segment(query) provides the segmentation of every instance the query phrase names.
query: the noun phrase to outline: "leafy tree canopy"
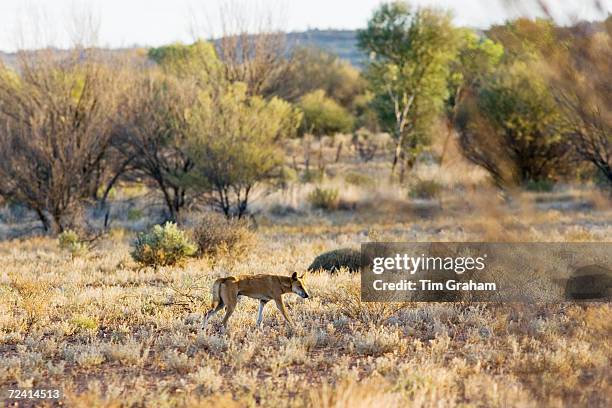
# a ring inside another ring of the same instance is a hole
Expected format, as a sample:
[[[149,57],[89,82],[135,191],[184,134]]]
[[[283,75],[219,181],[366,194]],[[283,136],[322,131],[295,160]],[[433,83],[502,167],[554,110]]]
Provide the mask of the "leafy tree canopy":
[[[324,90],[316,90],[305,95],[298,101],[298,106],[303,113],[303,120],[301,126],[301,132],[314,134],[316,136],[330,135],[335,133],[348,132],[352,130],[354,123],[354,118],[350,113],[334,100],[328,97]]]

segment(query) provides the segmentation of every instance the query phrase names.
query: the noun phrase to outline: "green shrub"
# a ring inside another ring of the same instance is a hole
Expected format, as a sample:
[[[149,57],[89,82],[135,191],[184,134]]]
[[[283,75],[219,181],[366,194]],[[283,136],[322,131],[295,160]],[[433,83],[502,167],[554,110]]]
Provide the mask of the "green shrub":
[[[297,105],[303,113],[303,118],[300,129],[302,134],[306,133],[310,133],[318,137],[325,135],[331,135],[335,133],[343,133],[350,132],[354,125],[354,117],[343,107],[337,102],[327,96],[324,90],[316,90],[301,97]]]
[[[316,257],[308,268],[308,271],[317,271],[321,270],[333,273],[338,272],[341,268],[345,268],[350,272],[359,272],[361,265],[361,255],[360,251],[349,248],[342,248],[326,252]]]
[[[200,255],[209,255],[230,254],[234,257],[239,257],[245,254],[253,245],[255,241],[253,232],[249,229],[247,220],[234,218],[228,219],[221,215],[216,213],[207,213],[202,218],[199,224],[194,231],[194,236],[197,243]]]
[[[434,180],[417,180],[412,186],[409,193],[410,197],[414,198],[427,199],[432,199],[437,198],[440,194],[442,190],[442,185],[438,182]]]
[[[302,174],[301,175],[301,179],[302,183],[318,183],[322,181],[324,177],[324,172],[318,169],[314,170],[304,170]]]
[[[526,190],[536,192],[550,192],[554,189],[555,183],[550,180],[532,180],[525,183]]]
[[[366,187],[372,186],[376,183],[372,178],[364,174],[353,172],[345,175],[344,178],[345,182],[352,185]]]
[[[196,252],[198,248],[187,237],[184,231],[178,228],[176,224],[169,222],[163,225],[165,226],[156,225],[148,232],[140,233],[137,237],[133,244],[133,250],[131,254],[134,260],[143,265],[156,267],[161,266],[169,266],[183,263],[187,257],[193,256]]]
[[[83,315],[79,315],[72,318],[70,322],[77,328],[81,330],[92,330],[94,331],[98,329],[98,322],[94,319],[88,316]]]
[[[89,249],[89,245],[85,242],[83,242],[77,233],[73,230],[68,229],[64,231],[58,235],[58,239],[59,247],[63,250],[67,251],[74,257],[86,253]]]
[[[130,208],[127,213],[127,217],[128,221],[137,221],[143,217],[143,213],[141,209],[135,208]]]
[[[287,167],[283,167],[280,172],[279,177],[277,181],[280,188],[286,188],[293,183],[297,182],[299,179],[298,174],[293,168]]]
[[[308,194],[308,201],[312,206],[313,208],[329,210],[333,210],[338,208],[339,202],[339,193],[337,189],[331,188],[326,188],[318,187]]]

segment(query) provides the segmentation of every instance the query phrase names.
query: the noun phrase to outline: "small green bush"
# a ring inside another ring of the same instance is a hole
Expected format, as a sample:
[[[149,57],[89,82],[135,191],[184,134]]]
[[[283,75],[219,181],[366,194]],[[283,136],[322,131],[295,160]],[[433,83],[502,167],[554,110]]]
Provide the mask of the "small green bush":
[[[143,216],[143,212],[141,209],[135,208],[130,208],[127,213],[127,217],[128,221],[136,221],[140,220]]]
[[[308,268],[308,271],[317,271],[321,270],[333,273],[338,272],[341,268],[345,268],[350,272],[359,272],[361,265],[361,254],[359,250],[348,248],[342,248],[333,250],[323,253],[316,257]]]
[[[187,237],[184,231],[178,228],[175,223],[167,222],[164,226],[156,225],[148,232],[140,233],[137,237],[133,244],[133,250],[131,254],[134,260],[142,265],[155,267],[162,266],[169,266],[183,263],[188,257],[192,256],[196,253],[197,247]]]
[[[346,183],[357,186],[368,187],[372,186],[376,183],[372,178],[364,174],[353,172],[345,174],[344,179]]]
[[[419,180],[412,185],[409,195],[412,198],[429,199],[433,199],[438,197],[442,190],[442,185],[438,182],[434,180]]]
[[[70,322],[77,328],[81,330],[92,330],[94,331],[98,329],[98,322],[94,319],[88,316],[83,315],[79,315],[72,318]]]
[[[90,249],[87,243],[82,241],[78,234],[73,230],[68,229],[64,231],[58,235],[58,242],[61,249],[66,251],[70,253],[73,257],[84,254]]]
[[[337,209],[340,201],[339,198],[339,193],[337,189],[331,188],[326,188],[318,187],[308,194],[308,201],[312,206],[313,208],[320,209],[329,210],[333,210]]]
[[[330,135],[337,133],[343,133],[350,132],[354,125],[354,117],[340,104],[327,96],[324,90],[319,89],[309,93],[301,97],[297,105],[303,114],[300,130],[301,134],[310,133],[317,136]]]
[[[210,255],[229,254],[235,257],[240,257],[246,253],[253,245],[255,241],[253,232],[249,229],[247,220],[234,218],[228,220],[222,215],[215,213],[207,213],[202,218],[199,224],[194,231],[194,236],[197,243],[200,255]]]
[[[319,183],[323,180],[325,175],[323,171],[319,169],[314,169],[316,170],[304,170],[300,178],[302,183],[306,184],[307,183]]]
[[[280,188],[286,188],[293,183],[300,181],[297,172],[293,168],[287,167],[283,167],[280,172],[278,180],[277,181]]]
[[[554,188],[555,184],[552,180],[532,180],[525,183],[526,190],[536,192],[552,192]]]

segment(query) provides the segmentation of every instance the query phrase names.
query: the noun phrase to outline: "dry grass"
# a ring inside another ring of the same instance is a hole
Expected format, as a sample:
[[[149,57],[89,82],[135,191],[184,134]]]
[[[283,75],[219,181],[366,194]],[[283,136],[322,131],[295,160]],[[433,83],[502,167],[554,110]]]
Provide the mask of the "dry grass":
[[[443,215],[416,219],[408,212],[402,221],[384,218],[377,225],[363,219],[357,210],[347,222],[344,214],[319,215],[277,224],[264,222],[257,233],[260,250],[249,253],[243,262],[194,260],[184,266],[142,271],[129,259],[130,234],[115,233],[90,253],[74,258],[59,249],[54,239],[36,238],[0,243],[3,266],[0,276],[0,387],[59,385],[64,391],[67,406],[148,406],[319,406],[324,407],[397,406],[610,406],[612,377],[609,336],[612,331],[612,308],[609,304],[512,307],[447,304],[391,304],[361,303],[358,290],[359,277],[345,272],[309,276],[306,280],[313,298],[307,302],[289,295],[286,300],[299,329],[292,334],[274,308],[267,308],[262,330],[254,330],[257,301],[242,299],[225,335],[220,332],[217,318],[207,332],[201,330],[202,316],[210,300],[209,287],[215,278],[229,274],[286,273],[294,269],[303,270],[321,250],[357,244],[368,237],[398,240],[444,240],[513,239],[518,236],[526,240],[611,240],[610,211],[565,213],[537,208],[532,197],[517,205],[479,208],[476,200],[463,216],[453,210],[458,203],[450,203]],[[474,210],[482,215],[476,220],[469,218]]]
[[[0,241],[0,388],[56,385],[64,390],[64,405],[78,407],[153,406],[223,407],[262,406],[324,407],[483,406],[515,407],[566,406],[611,406],[612,356],[609,340],[612,329],[612,308],[609,304],[581,305],[502,306],[422,303],[404,304],[364,303],[359,298],[359,276],[342,271],[334,275],[310,274],[306,282],[313,298],[305,301],[289,294],[286,300],[298,330],[291,332],[273,306],[265,310],[263,328],[254,330],[258,302],[242,298],[225,334],[220,331],[220,317],[213,319],[206,332],[201,329],[203,315],[210,304],[210,286],[216,278],[229,275],[304,271],[317,255],[335,248],[356,247],[363,241],[612,241],[612,211],[609,199],[587,188],[574,188],[552,193],[520,193],[507,199],[484,187],[471,172],[442,173],[422,168],[415,169],[419,177],[435,178],[444,186],[436,200],[411,199],[408,186],[348,185],[341,180],[345,163],[333,169],[339,177],[329,177],[316,185],[339,189],[340,200],[356,203],[354,209],[329,212],[310,209],[307,199],[315,184],[296,184],[255,203],[258,213],[257,250],[246,251],[239,263],[229,251],[216,254],[214,263],[207,258],[190,260],[184,266],[142,270],[131,260],[129,243],[145,221],[119,220],[107,238],[89,252],[75,257],[60,249],[53,238],[33,238]],[[17,224],[1,224],[0,231],[6,238]],[[368,164],[372,178],[382,164],[375,161]],[[269,209],[280,206],[292,210],[278,213]],[[451,174],[468,174],[461,179]]]

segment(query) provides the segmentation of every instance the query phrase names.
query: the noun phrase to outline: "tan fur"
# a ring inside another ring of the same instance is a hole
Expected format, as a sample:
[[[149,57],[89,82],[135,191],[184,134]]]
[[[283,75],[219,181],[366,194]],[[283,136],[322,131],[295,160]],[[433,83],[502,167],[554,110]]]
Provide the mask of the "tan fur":
[[[260,300],[260,303],[257,322],[258,327],[262,321],[263,308],[270,300],[274,300],[276,305],[287,322],[293,327],[293,323],[288,315],[282,299],[282,295],[288,293],[294,293],[304,298],[308,298],[309,296],[303,281],[303,276],[298,277],[295,271],[292,276],[270,275],[261,274],[259,275],[246,275],[235,277],[229,277],[217,279],[214,283],[212,289],[212,301],[211,308],[206,314],[204,324],[205,328],[210,317],[225,307],[226,311],[223,321],[223,326],[227,328],[227,323],[235,309],[239,296],[246,296]]]

